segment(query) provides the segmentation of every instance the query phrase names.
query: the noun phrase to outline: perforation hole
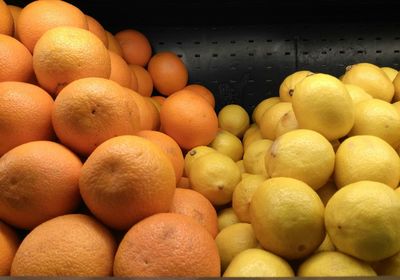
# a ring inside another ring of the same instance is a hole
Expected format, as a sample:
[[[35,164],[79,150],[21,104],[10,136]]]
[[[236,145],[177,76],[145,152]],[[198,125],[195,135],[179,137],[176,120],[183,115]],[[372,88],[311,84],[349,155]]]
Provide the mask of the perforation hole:
[[[195,54],[194,56],[197,58],[201,57],[200,56],[200,54]]]
[[[248,40],[249,43],[254,43],[254,40]]]
[[[400,53],[400,50],[394,50],[394,53]]]
[[[341,54],[345,54],[345,52],[346,51],[342,50],[338,52]]]
[[[357,53],[360,54],[364,54],[366,52],[363,50],[358,50]]]
[[[271,56],[273,54],[270,52],[265,53],[268,55],[266,56]]]
[[[305,52],[304,50],[303,55],[308,55],[310,53],[306,51]]]
[[[292,41],[290,40],[292,39],[286,39],[283,41],[288,42]]]
[[[382,53],[382,50],[376,50],[377,55],[378,54]]]
[[[194,44],[199,45],[201,43],[199,41],[195,41]]]
[[[237,42],[235,40],[231,40],[230,42],[231,44],[235,44]]]
[[[253,57],[254,55],[254,53],[248,53],[249,56]]]
[[[327,54],[327,52],[326,51],[322,51],[321,54]]]
[[[291,55],[291,52],[285,52],[284,55],[287,56]]]
[[[267,39],[266,42],[272,42],[272,40],[271,39]]]
[[[184,56],[181,54],[177,54],[178,57],[182,58]]]
[[[339,41],[345,41],[345,39],[343,38],[339,38]]]
[[[361,37],[360,37],[356,39],[359,41],[363,41],[365,39]]]
[[[178,45],[182,45],[182,42],[179,41],[175,43]]]
[[[396,40],[400,40],[400,37],[395,37],[394,39]]]
[[[235,57],[237,55],[235,53],[231,53],[230,55],[231,57]]]
[[[375,40],[379,41],[383,39],[381,37],[377,37],[376,36]]]
[[[161,41],[157,43],[160,45],[164,45],[165,43]]]
[[[212,53],[212,57],[216,58],[217,56],[218,58],[218,54],[214,53],[213,55]]]

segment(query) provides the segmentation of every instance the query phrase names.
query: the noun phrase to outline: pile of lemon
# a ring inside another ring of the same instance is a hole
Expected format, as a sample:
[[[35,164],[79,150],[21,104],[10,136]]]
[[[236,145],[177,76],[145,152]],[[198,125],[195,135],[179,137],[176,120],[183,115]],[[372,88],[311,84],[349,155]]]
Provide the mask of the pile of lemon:
[[[400,75],[395,69],[377,66],[369,63],[359,63],[346,68],[345,74],[338,78],[327,74],[298,71],[286,77],[279,88],[279,97],[271,97],[264,100],[255,107],[251,118],[241,106],[233,104],[223,107],[218,115],[220,131],[210,145],[195,147],[185,155],[185,173],[189,179],[191,187],[209,199],[218,211],[219,232],[216,239],[219,250],[223,275],[240,277],[339,276],[400,275],[400,157]]]

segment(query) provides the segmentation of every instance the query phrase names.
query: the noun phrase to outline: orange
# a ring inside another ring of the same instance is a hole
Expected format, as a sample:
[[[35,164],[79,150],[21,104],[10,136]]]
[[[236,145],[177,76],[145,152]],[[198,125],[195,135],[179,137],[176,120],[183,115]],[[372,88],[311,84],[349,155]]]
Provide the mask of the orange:
[[[213,94],[209,89],[202,85],[198,84],[191,84],[187,86],[184,88],[192,91],[200,95],[206,99],[214,109],[215,105],[215,98]]]
[[[12,264],[11,273],[12,276],[112,276],[113,260],[117,245],[112,235],[109,230],[93,218],[82,214],[71,214],[57,217],[45,222],[29,232],[22,242],[16,254]]]
[[[135,134],[140,128],[140,116],[138,106],[132,95],[126,92],[123,88],[113,81],[101,78],[85,78],[74,81],[61,90],[54,103],[54,108],[52,116],[53,126],[56,133],[61,142],[80,154],[88,155],[99,145],[106,140],[118,135]]]
[[[148,71],[144,68],[142,66],[129,64],[129,66],[131,70],[135,75],[137,79],[137,92],[143,96],[151,96],[153,91],[153,82],[151,77]]]
[[[146,130],[141,130],[136,135],[144,138],[152,142],[157,145],[163,150],[170,160],[174,168],[175,174],[176,182],[179,182],[182,176],[184,167],[184,158],[181,150],[179,146],[174,139],[169,136],[168,135],[158,131]]]
[[[150,74],[154,84],[155,89],[161,94],[167,96],[184,88],[188,81],[188,71],[185,64],[183,62],[175,53],[171,52],[159,52],[153,56],[150,60],[148,64],[148,71]]]
[[[9,150],[21,144],[36,140],[50,140],[54,134],[52,126],[51,117],[53,106],[53,100],[49,94],[39,87],[31,84],[20,82],[0,82],[0,157]]]
[[[159,115],[160,110],[157,103],[153,102],[155,101],[150,98],[152,97],[144,97],[152,117],[152,123],[151,130],[159,130],[160,128],[160,113]]]
[[[33,67],[37,78],[40,85],[51,94],[56,94],[64,87],[71,82],[80,78],[91,77],[109,78],[111,71],[111,65],[109,53],[100,39],[95,35],[89,31],[80,28],[72,27],[56,27],[46,32],[37,42],[33,56]],[[43,1],[41,2],[57,3],[63,1]]]
[[[113,34],[106,30],[106,33],[108,41],[108,48],[111,52],[112,51],[121,56],[123,56],[123,54],[121,46],[120,46],[118,41],[115,38]]]
[[[16,25],[17,22],[22,9],[21,7],[13,5],[8,5],[8,7],[11,13],[13,20],[13,32],[12,36],[16,38],[18,38],[17,33],[16,35],[17,30]]]
[[[152,54],[152,51],[150,43],[144,34],[136,30],[130,29],[125,29],[115,34],[115,38],[119,43],[122,49],[124,59],[130,64],[133,64],[142,66],[146,66]]]
[[[147,218],[133,226],[125,235],[119,246],[115,257],[114,268],[114,276],[121,277],[141,277],[145,276],[156,277],[220,277],[220,260],[217,247],[212,237],[207,230],[192,218],[180,214],[172,213],[160,213]]]
[[[88,26],[88,30],[93,33],[102,41],[106,48],[108,48],[108,37],[105,30],[101,24],[94,18],[88,15],[86,15],[86,18]]]
[[[21,43],[16,39],[10,36],[6,35],[0,34],[0,82],[5,81],[17,81],[28,82],[32,80],[34,75],[32,61],[32,56],[28,49]]]
[[[16,147],[5,154],[0,159],[0,220],[18,228],[31,229],[43,222],[57,216],[69,213],[75,210],[80,201],[78,182],[82,164],[78,157],[66,148],[60,144],[48,141],[34,141]]]
[[[202,97],[188,90],[181,90],[168,97],[163,104],[161,108],[160,115],[161,125],[166,134],[170,136],[184,149],[189,150],[197,146],[210,144],[216,136],[218,129],[218,118],[212,106]]]
[[[217,237],[218,231],[218,222],[217,213],[214,207],[208,199],[204,196],[198,192],[190,189],[176,188],[174,197],[170,211],[172,213],[176,213],[188,216],[193,218],[206,228],[213,238]]]
[[[144,218],[159,212],[167,212],[171,204],[176,186],[174,169],[169,159],[160,147],[148,140],[138,136],[125,135],[112,138],[101,144],[88,158],[83,166],[79,183],[81,195],[86,205],[97,218],[110,227],[118,229],[127,229]]]
[[[191,188],[189,178],[184,176],[182,176],[180,180],[177,184],[177,188],[189,189]]]
[[[132,73],[128,65],[122,57],[115,53],[109,50],[109,54],[111,63],[111,73],[109,79],[112,80],[125,87],[130,87],[131,85]]]
[[[154,115],[154,108],[151,108],[152,104],[142,96],[138,93],[134,91],[129,88],[124,87],[124,90],[130,94],[134,99],[137,105],[139,110],[140,122],[140,130],[154,130],[157,123],[156,117],[158,117]]]
[[[3,34],[12,36],[13,34],[14,23],[12,15],[7,5],[4,1],[5,0],[0,0],[0,34]]]
[[[22,9],[18,20],[17,31],[18,36],[22,43],[33,53],[35,45],[41,36],[47,31],[52,28],[60,26],[70,26],[79,28],[88,29],[88,26],[85,14],[75,6],[64,1],[33,1],[28,4]]]
[[[133,90],[137,92],[138,90],[138,80],[136,74],[132,71],[130,70],[131,74],[131,82],[129,87]],[[128,68],[130,69],[130,67]]]
[[[6,224],[0,221],[0,249],[1,247],[0,254],[0,276],[8,276],[10,272],[11,265],[19,245],[19,238],[16,231]]]
[[[158,103],[161,107],[164,102],[166,98],[167,97],[161,96],[151,96],[151,98],[157,102],[158,102]]]

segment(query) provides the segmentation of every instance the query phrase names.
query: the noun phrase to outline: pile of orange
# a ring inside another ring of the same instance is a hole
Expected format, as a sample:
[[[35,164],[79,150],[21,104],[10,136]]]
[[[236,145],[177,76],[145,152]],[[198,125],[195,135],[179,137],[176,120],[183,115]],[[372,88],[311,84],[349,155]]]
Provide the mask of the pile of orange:
[[[216,209],[202,194],[189,189],[181,189],[176,186],[188,187],[188,179],[184,173],[184,157],[187,151],[198,145],[209,145],[217,134],[218,126],[214,97],[208,89],[201,85],[188,85],[189,76],[184,61],[172,52],[154,53],[147,37],[137,30],[128,29],[112,34],[93,17],[71,4],[63,1],[33,1],[24,7],[11,6],[0,0],[0,275],[25,276],[220,276],[220,258],[214,239],[218,232]]]

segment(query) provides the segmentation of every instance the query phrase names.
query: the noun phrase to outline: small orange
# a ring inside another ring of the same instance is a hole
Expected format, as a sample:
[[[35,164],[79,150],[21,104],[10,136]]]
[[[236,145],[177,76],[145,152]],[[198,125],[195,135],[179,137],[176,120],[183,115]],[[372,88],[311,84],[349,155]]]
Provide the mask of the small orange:
[[[89,31],[80,28],[72,27],[56,27],[44,33],[37,42],[33,56],[33,67],[37,78],[40,85],[50,93],[56,95],[64,87],[71,82],[78,79],[89,77],[109,78],[111,71],[111,63],[109,53],[99,38]],[[63,1],[53,1],[57,3]],[[54,2],[48,1],[41,1],[44,2]]]
[[[12,36],[14,31],[14,23],[12,15],[4,0],[0,0],[0,34],[4,34],[7,35]]]
[[[189,150],[197,146],[210,144],[217,134],[218,128],[218,118],[212,106],[202,97],[188,90],[181,90],[169,96],[164,102],[161,108],[160,115],[161,125],[164,132],[170,136],[185,150]]]
[[[192,91],[200,95],[206,99],[214,109],[215,107],[215,98],[213,94],[209,89],[202,85],[198,84],[189,84],[191,85],[188,85],[183,89],[187,89]]]
[[[140,116],[138,105],[132,95],[125,91],[124,88],[113,81],[101,78],[85,78],[74,81],[61,90],[55,101],[52,117],[53,126],[56,133],[61,142],[80,154],[88,155],[99,145],[106,140],[118,135],[135,134],[140,128]]]
[[[130,87],[132,82],[131,80],[132,78],[132,73],[128,65],[122,57],[115,53],[109,50],[109,54],[111,63],[111,73],[109,79],[112,80],[125,87]]]
[[[85,15],[86,17],[87,22],[88,26],[88,30],[94,34],[102,41],[106,48],[108,48],[108,37],[105,30],[101,24],[94,18],[88,15]]]
[[[167,96],[184,88],[188,81],[188,71],[185,64],[183,62],[175,53],[171,52],[159,52],[152,57],[149,62],[148,67],[148,71],[150,74],[156,89],[160,94]]]
[[[5,154],[0,159],[0,219],[13,226],[24,229],[32,229],[41,223],[54,217],[72,212],[76,209],[80,201],[78,185],[79,177],[82,165],[80,159],[68,149],[58,143],[47,141],[33,141],[16,147]]]
[[[138,80],[136,74],[132,71],[130,70],[131,76],[131,82],[129,87],[133,90],[137,92],[138,92]],[[130,67],[128,68],[130,69]]]
[[[144,138],[149,140],[160,147],[163,150],[170,160],[174,168],[175,172],[176,182],[179,182],[182,176],[184,167],[184,158],[181,150],[179,146],[174,139],[167,135],[163,133],[158,131],[146,130],[141,130],[136,135]]]
[[[21,43],[16,39],[10,36],[6,35],[0,34],[0,82],[5,81],[15,81],[28,82],[32,80],[34,75],[32,61],[32,56],[28,49]]]
[[[16,231],[12,228],[6,224],[0,221],[0,249],[1,247],[0,254],[0,276],[8,276],[10,272],[12,262],[19,245],[20,241]]]
[[[150,43],[147,38],[144,34],[136,30],[130,29],[125,29],[115,34],[115,38],[119,43],[122,49],[124,59],[130,64],[140,65],[141,66],[146,66],[152,54],[152,51]]]
[[[74,5],[64,1],[33,1],[26,5],[21,11],[17,24],[17,31],[18,37],[21,41],[29,50],[32,53],[37,42],[42,35],[47,31],[52,28],[60,26],[69,26],[79,28],[88,29],[88,24],[84,13]]]
[[[170,211],[172,213],[176,213],[186,215],[193,218],[203,225],[212,236],[214,238],[218,235],[218,221],[217,214],[216,210],[209,200],[201,194],[191,189],[176,188],[174,197]]]
[[[149,73],[146,69],[141,66],[137,65],[129,64],[129,66],[131,70],[135,75],[137,79],[137,92],[143,96],[151,96],[153,91],[153,82],[151,77]]]
[[[106,30],[106,33],[108,41],[108,49],[121,56],[123,56],[123,54],[121,46],[120,46],[118,41],[117,41],[112,33]]]
[[[155,129],[156,121],[153,108],[151,108],[152,104],[142,96],[138,93],[130,89],[131,88],[124,87],[124,90],[130,94],[134,99],[138,107],[140,119],[140,130],[151,130]]]
[[[56,217],[41,224],[32,230],[24,239],[19,247],[12,264],[11,271],[11,276],[98,276],[112,276],[113,260],[117,245],[110,231],[103,225],[90,216],[79,214],[70,214]]]
[[[22,9],[21,7],[13,5],[8,5],[8,7],[10,11],[13,18],[13,21],[14,25],[13,32],[12,36],[15,38],[18,38],[17,33],[16,22],[17,24],[18,19]]]
[[[51,117],[53,106],[53,100],[49,94],[39,87],[31,84],[20,82],[0,82],[0,157],[9,150],[21,144],[36,140],[50,140],[53,136],[53,131]]]
[[[160,109],[158,108],[158,104],[154,103],[154,101],[150,98],[152,97],[144,97],[152,117],[152,123],[151,130],[159,130],[160,128]]]
[[[201,277],[220,277],[220,260],[218,250],[215,241],[205,228],[192,218],[184,215],[173,213],[160,213],[147,218],[136,224],[126,233],[117,250],[114,263],[114,276],[121,277]]]
[[[79,182],[80,192],[85,203],[92,213],[105,224],[116,229],[127,229],[144,218],[159,212],[167,212],[171,204],[176,186],[174,169],[169,159],[160,147],[148,140],[138,136],[126,135],[112,138],[106,141],[96,148],[83,165]]]

